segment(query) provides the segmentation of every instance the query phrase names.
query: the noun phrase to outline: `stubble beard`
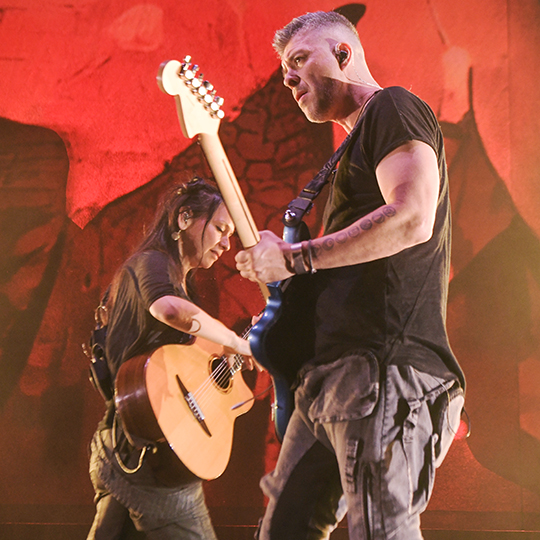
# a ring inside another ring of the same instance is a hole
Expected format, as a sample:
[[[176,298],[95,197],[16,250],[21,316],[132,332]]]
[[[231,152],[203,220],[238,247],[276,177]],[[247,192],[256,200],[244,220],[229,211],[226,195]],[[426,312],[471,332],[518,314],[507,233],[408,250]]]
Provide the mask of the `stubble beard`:
[[[313,88],[311,92],[312,103],[303,108],[301,107],[304,114],[309,121],[313,123],[324,123],[332,119],[329,113],[335,104],[336,100],[336,88],[335,81],[329,78],[325,78]]]

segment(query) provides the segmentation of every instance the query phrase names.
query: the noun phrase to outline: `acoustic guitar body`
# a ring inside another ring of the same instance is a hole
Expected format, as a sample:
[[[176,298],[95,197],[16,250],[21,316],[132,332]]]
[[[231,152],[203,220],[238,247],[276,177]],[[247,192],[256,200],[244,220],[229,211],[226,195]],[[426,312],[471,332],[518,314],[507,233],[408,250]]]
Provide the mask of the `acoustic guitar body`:
[[[199,337],[192,345],[166,345],[147,355],[135,357],[123,363],[117,374],[115,398],[116,406],[128,436],[135,447],[141,447],[149,443],[168,446],[187,470],[193,475],[202,479],[212,479],[221,475],[228,463],[232,447],[234,424],[237,417],[251,409],[253,402],[253,394],[240,374],[233,375],[218,346]]]

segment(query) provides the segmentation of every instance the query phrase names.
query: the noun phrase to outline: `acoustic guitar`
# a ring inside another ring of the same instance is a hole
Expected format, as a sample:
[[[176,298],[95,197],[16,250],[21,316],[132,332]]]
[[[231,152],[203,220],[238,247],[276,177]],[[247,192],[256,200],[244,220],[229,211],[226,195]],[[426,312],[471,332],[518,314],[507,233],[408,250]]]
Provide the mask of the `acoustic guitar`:
[[[227,466],[231,453],[235,419],[253,406],[253,395],[240,373],[245,362],[241,355],[235,355],[231,367],[220,346],[198,337],[188,344],[163,346],[148,354],[135,357],[123,363],[119,369],[115,385],[115,403],[129,440],[137,449],[150,444],[159,448],[169,447],[187,470],[200,479],[214,479],[221,475]]]

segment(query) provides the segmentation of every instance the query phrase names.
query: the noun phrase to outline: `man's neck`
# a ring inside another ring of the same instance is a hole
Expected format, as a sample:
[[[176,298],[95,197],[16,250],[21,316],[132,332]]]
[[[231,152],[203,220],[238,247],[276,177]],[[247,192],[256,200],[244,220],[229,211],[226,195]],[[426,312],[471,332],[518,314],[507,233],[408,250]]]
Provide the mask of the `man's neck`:
[[[344,128],[348,134],[354,127],[367,106],[367,104],[371,99],[381,88],[374,87],[373,88],[365,89],[357,98],[358,107],[353,110],[351,114],[346,117],[342,120],[336,122]]]

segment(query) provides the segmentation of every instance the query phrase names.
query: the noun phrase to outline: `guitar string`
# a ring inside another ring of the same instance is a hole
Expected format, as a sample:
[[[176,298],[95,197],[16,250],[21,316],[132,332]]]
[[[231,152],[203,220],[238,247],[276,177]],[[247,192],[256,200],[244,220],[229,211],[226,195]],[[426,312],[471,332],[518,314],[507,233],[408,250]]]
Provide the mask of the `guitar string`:
[[[244,365],[244,360],[243,356],[235,353],[233,366],[230,367],[225,355],[222,356],[223,360],[218,366],[203,383],[199,388],[192,392],[192,395],[200,406],[205,398],[206,395],[212,396],[210,391],[215,381],[219,386],[226,381],[228,376],[232,380],[235,374],[243,369]],[[244,331],[241,336],[242,338],[246,339],[253,327],[251,323]]]
[[[243,355],[238,354],[234,355],[235,360],[232,367],[230,366],[224,354],[222,357],[223,359],[214,371],[213,370],[200,387],[194,391],[190,392],[200,409],[202,410],[202,406],[208,403],[208,398],[212,398],[212,390],[214,383],[221,387],[221,384],[226,382],[227,378],[232,379],[237,372],[243,370],[245,366]],[[249,335],[254,325],[250,324],[244,331],[241,336],[244,340]],[[259,313],[259,317],[261,316],[264,310]]]
[[[223,387],[222,385],[226,383],[229,378],[230,381],[239,370],[243,367],[244,361],[242,355],[234,355],[235,361],[231,367],[225,357],[218,366],[207,379],[205,383],[200,388],[194,392],[194,395],[201,396],[201,403],[204,398],[205,386],[211,388],[211,385],[215,382],[218,386]]]
[[[197,404],[204,418],[204,412],[208,404],[212,402],[214,394],[212,390],[214,386],[214,379],[218,386],[227,378],[224,373],[228,371],[228,363],[224,360],[219,368],[213,372],[198,389],[192,392],[192,396]],[[218,378],[215,377],[215,372],[222,371]]]
[[[236,372],[240,370],[244,363],[243,358],[239,355],[235,355],[235,361],[232,368],[230,367],[227,359],[223,359],[216,369],[212,371],[211,375],[207,378],[200,387],[191,393],[193,397],[201,409],[209,402],[209,398],[212,398],[212,392],[211,391],[215,383],[220,387],[229,379],[233,378]]]
[[[197,402],[201,404],[205,403],[204,399],[209,393],[213,386],[214,380],[219,386],[226,381],[228,374],[232,379],[233,375],[226,359],[223,359],[218,366],[198,389],[193,392],[193,396],[197,398]]]

